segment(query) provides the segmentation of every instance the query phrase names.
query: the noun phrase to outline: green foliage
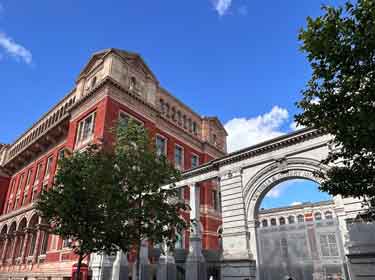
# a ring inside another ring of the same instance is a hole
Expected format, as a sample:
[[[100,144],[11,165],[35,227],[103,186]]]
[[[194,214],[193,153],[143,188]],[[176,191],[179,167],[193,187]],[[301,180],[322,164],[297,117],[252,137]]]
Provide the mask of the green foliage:
[[[180,174],[165,157],[157,155],[154,145],[154,139],[150,139],[146,130],[131,120],[119,124],[116,131],[116,141],[114,149],[110,151],[96,146],[91,146],[84,151],[75,153],[59,162],[59,167],[53,188],[42,194],[37,203],[37,208],[41,215],[52,227],[52,232],[66,239],[71,239],[74,252],[79,255],[78,268],[85,256],[95,252],[104,252],[110,255],[120,248],[127,253],[131,248],[136,248],[139,256],[141,241],[146,239],[156,244],[164,243],[173,248],[175,240],[175,233],[184,229],[187,225],[180,215],[182,210],[188,209],[185,203],[177,198],[179,192],[174,188],[174,183],[180,178]]]
[[[186,210],[188,206],[182,201],[177,199],[179,192],[173,188],[175,182],[180,178],[180,174],[164,156],[158,156],[156,153],[153,138],[151,142],[146,130],[141,126],[131,121],[126,125],[120,124],[117,129],[117,136],[115,149],[116,165],[116,173],[124,189],[124,198],[130,206],[125,216],[131,217],[130,222],[126,224],[123,230],[127,232],[132,244],[139,245],[143,239],[147,239],[157,244],[165,242],[172,246],[176,231],[180,231],[187,226],[185,222],[180,215],[182,210]],[[167,185],[170,187],[160,188]]]
[[[338,167],[331,168],[327,173],[319,175],[324,179],[320,189],[334,195],[340,194],[345,197],[352,196],[366,199],[370,207],[375,207],[375,159],[374,155],[375,147],[375,16],[375,0],[359,0],[356,4],[346,3],[345,7],[336,8],[327,6],[323,7],[324,14],[316,19],[308,18],[306,29],[300,31],[299,38],[302,42],[302,51],[306,53],[312,69],[312,76],[303,92],[303,98],[297,105],[304,111],[296,117],[297,122],[302,125],[319,129],[334,136],[333,144],[334,148],[324,164],[339,163]]]
[[[60,161],[53,188],[43,193],[37,203],[37,208],[42,216],[52,227],[52,232],[62,237],[62,238],[71,240],[71,246],[76,254],[80,256],[85,256],[95,252],[105,252],[109,254],[115,252],[117,248],[116,244],[120,244],[124,247],[128,246],[128,241],[125,235],[121,236],[116,230],[119,225],[118,212],[118,208],[127,206],[121,196],[122,191],[118,186],[116,189],[115,178],[112,174],[113,166],[113,159],[111,155],[102,151],[95,146],[91,146],[86,151],[74,153],[71,157],[64,158]]]

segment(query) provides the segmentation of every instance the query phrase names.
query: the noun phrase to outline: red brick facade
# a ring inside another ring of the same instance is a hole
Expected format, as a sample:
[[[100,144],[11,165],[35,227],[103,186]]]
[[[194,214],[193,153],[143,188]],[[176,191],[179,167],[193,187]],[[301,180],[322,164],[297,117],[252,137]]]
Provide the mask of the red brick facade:
[[[155,77],[138,55],[114,49],[110,49],[95,54],[78,77],[75,89],[45,115],[29,130],[14,143],[0,150],[0,202],[2,212],[0,218],[0,274],[34,277],[52,277],[57,280],[69,276],[75,257],[60,238],[48,234],[47,227],[34,211],[33,204],[42,190],[51,188],[56,170],[58,158],[68,151],[76,151],[91,143],[111,144],[113,140],[110,130],[118,120],[121,112],[142,122],[152,136],[158,135],[166,140],[166,151],[168,159],[174,162],[176,145],[182,149],[183,170],[192,168],[192,156],[198,156],[200,165],[226,153],[226,132],[217,118],[202,118],[189,108],[160,87]],[[201,190],[201,221],[203,228],[203,247],[206,249],[219,250],[218,230],[221,224],[221,216],[217,203],[219,195],[214,181],[205,182]],[[184,247],[188,248],[189,230],[183,236]],[[189,202],[189,191],[187,187],[183,193],[185,201]],[[189,212],[181,214],[189,221]]]

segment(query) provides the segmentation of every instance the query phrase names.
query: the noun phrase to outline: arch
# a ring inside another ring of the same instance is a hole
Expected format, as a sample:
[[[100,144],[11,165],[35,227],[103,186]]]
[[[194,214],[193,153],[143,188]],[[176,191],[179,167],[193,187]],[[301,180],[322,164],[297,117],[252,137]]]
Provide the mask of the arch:
[[[34,228],[39,222],[39,216],[35,213],[33,213],[31,217],[27,226],[29,228]]]
[[[314,220],[317,221],[318,221],[322,219],[322,215],[321,212],[315,212],[314,215]]]
[[[326,170],[326,167],[320,164],[318,160],[307,158],[299,158],[284,158],[266,166],[256,173],[246,184],[244,188],[244,196],[247,218],[249,221],[253,221],[257,219],[258,210],[261,202],[265,195],[274,187],[280,183],[292,179],[306,179],[318,183],[321,181],[315,175],[316,171]]]
[[[17,228],[17,224],[16,221],[13,221],[11,224],[10,228],[9,226],[8,234],[11,234],[15,232]]]
[[[17,231],[21,231],[25,229],[27,226],[27,221],[26,217],[23,217],[19,223],[17,229]]]
[[[279,220],[279,225],[285,225],[286,223],[286,221],[284,217],[280,217]]]
[[[294,224],[295,222],[295,216],[291,215],[289,216],[288,217],[288,224]]]
[[[7,234],[8,230],[8,225],[6,224],[4,224],[1,229],[0,234],[3,235]]]

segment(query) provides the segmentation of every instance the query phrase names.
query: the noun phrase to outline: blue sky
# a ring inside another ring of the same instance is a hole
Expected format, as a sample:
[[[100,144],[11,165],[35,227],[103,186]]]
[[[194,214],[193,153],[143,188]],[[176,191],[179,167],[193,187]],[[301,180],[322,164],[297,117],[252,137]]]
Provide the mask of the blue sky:
[[[227,0],[193,0],[187,1],[165,0],[152,1],[146,0],[98,1],[0,0],[0,142],[11,142],[72,88],[76,77],[93,52],[107,47],[116,47],[140,53],[158,78],[162,85],[202,115],[216,115],[225,123],[229,133],[229,149],[234,150],[293,130],[293,115],[297,112],[294,103],[300,98],[300,91],[310,76],[310,69],[304,55],[299,51],[298,30],[305,25],[306,16],[319,16],[321,4],[342,4],[341,0],[310,1],[292,0],[285,1]]]

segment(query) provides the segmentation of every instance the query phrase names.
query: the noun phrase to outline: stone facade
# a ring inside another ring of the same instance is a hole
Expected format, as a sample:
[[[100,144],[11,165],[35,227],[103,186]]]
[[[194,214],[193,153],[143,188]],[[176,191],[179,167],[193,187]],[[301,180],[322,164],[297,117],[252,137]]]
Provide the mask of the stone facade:
[[[120,118],[132,118],[144,125],[159,142],[160,153],[163,153],[183,171],[202,164],[226,154],[226,132],[217,117],[202,117],[161,87],[156,77],[139,55],[116,49],[107,49],[94,54],[78,76],[75,86],[71,91],[12,144],[8,145],[0,145],[0,203],[1,207],[0,226],[0,279],[64,279],[71,276],[72,266],[76,261],[76,257],[69,249],[69,241],[49,234],[48,228],[35,212],[34,203],[42,190],[48,190],[52,185],[57,166],[58,159],[69,153],[84,149],[89,143],[98,143],[109,146],[114,140],[110,130]],[[216,179],[202,183],[205,187],[200,196],[200,216],[202,248],[210,254],[220,251],[218,230],[221,225],[221,213],[214,204],[214,200],[218,200],[218,185]],[[189,230],[180,236],[179,247],[181,258],[176,258],[179,262],[184,261],[189,249]],[[190,196],[189,188],[181,190],[183,199],[189,202]],[[158,258],[158,253],[150,248],[149,257],[152,263]],[[189,212],[183,212],[183,217],[189,222]],[[130,262],[134,261],[134,256],[128,256]]]
[[[177,186],[191,186],[209,179],[217,179],[220,183],[222,214],[222,245],[223,249],[221,269],[222,280],[247,279],[261,279],[259,273],[259,254],[257,244],[257,234],[260,205],[263,198],[273,187],[286,180],[299,178],[312,180],[319,183],[319,179],[315,177],[314,172],[320,170],[324,170],[328,167],[321,165],[321,160],[327,157],[330,147],[329,143],[331,136],[322,134],[316,130],[306,128],[247,148],[212,161],[208,164],[186,172],[183,179]],[[355,217],[362,210],[360,200],[338,196],[333,198],[333,202],[327,207],[332,208],[337,221],[337,226],[340,238],[345,243],[343,255],[348,253],[346,242],[347,229],[346,220]]]

